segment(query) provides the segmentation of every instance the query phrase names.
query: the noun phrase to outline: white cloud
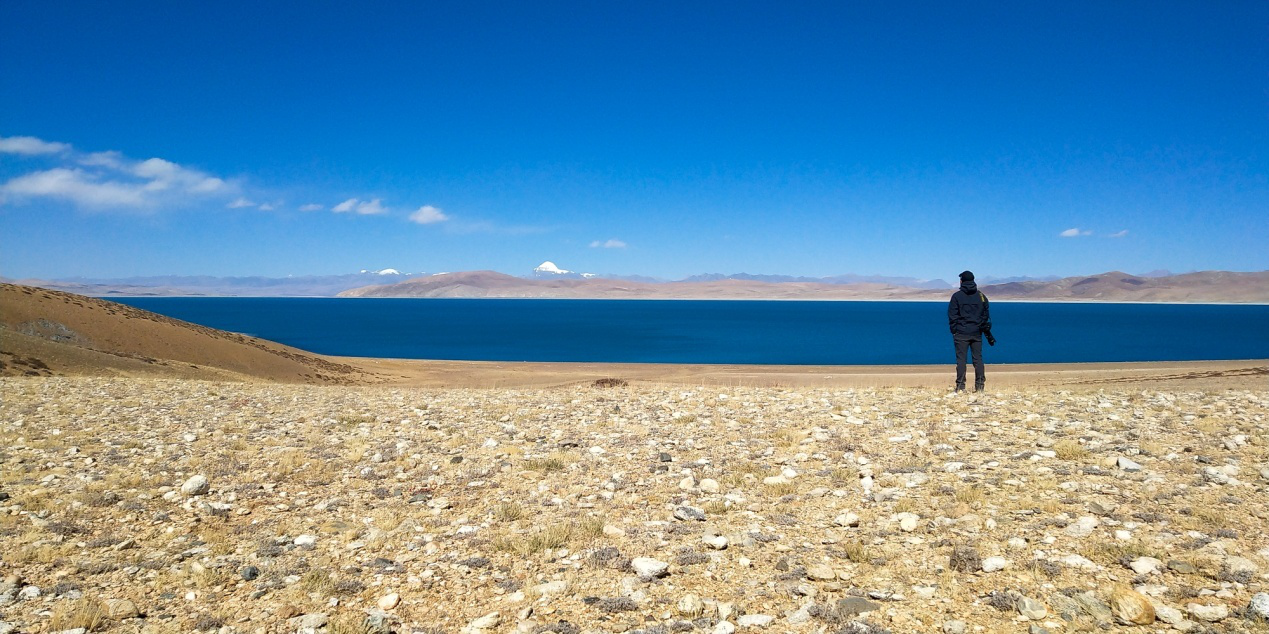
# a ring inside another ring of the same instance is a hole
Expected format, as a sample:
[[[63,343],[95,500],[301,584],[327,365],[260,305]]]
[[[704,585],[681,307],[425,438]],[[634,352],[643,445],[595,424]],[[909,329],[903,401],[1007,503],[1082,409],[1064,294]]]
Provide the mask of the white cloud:
[[[269,203],[263,203],[259,205],[259,209],[263,211],[272,211],[277,207],[273,204]]]
[[[376,215],[386,213],[388,209],[381,205],[381,199],[375,199],[368,201],[362,201],[356,198],[351,198],[331,208],[333,212],[340,213],[346,213],[350,212],[362,215]]]
[[[88,166],[103,166],[121,169],[123,165],[124,161],[122,154],[117,151],[102,151],[104,152],[89,153],[79,158],[78,161],[81,165]]]
[[[299,207],[299,210],[304,212],[319,211],[324,210],[325,206],[319,204],[313,203],[305,204]]]
[[[1061,232],[1058,236],[1067,238],[1076,237],[1087,236],[1093,233],[1091,230],[1082,230],[1078,228],[1071,228]]]
[[[1109,235],[1106,237],[1113,238],[1119,238],[1126,237],[1129,232],[1126,228],[1115,233]]]
[[[623,241],[618,239],[610,239],[606,241],[601,241],[597,240],[590,243],[590,248],[626,248],[627,244]]]
[[[45,141],[35,137],[23,136],[15,137],[0,137],[0,152],[24,155],[56,154],[68,151],[72,148],[69,144]]]
[[[0,193],[20,197],[45,197],[65,200],[88,208],[119,207],[141,207],[147,205],[146,192],[143,186],[101,180],[80,169],[54,168],[17,177],[0,186]]]
[[[420,224],[432,224],[446,221],[450,218],[439,208],[429,205],[424,205],[410,215],[408,220]]]
[[[228,198],[236,193],[237,187],[218,177],[159,158],[132,160],[115,151],[84,153],[74,151],[69,144],[49,142],[31,137],[0,138],[0,151],[25,154],[61,155],[51,159],[55,167],[22,174],[0,184],[0,195],[6,202],[41,198],[67,201],[77,206],[92,209],[126,209],[146,211],[161,208],[175,208],[218,197]]]
[[[253,207],[257,205],[256,203],[245,198],[240,197],[229,203],[226,206],[231,209],[236,209],[248,207]]]

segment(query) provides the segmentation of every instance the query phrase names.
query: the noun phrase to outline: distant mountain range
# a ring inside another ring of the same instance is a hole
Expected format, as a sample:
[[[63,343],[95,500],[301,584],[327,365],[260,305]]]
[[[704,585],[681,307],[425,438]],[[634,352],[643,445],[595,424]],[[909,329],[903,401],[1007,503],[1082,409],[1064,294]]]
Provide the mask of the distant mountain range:
[[[926,300],[945,299],[955,286],[943,280],[925,280],[903,277],[847,275],[819,278],[773,275],[729,274],[696,275],[676,282],[638,276],[599,276],[565,270],[548,261],[535,268],[527,278],[489,271],[430,274],[404,274],[392,269],[331,276],[255,277],[167,276],[115,279],[21,280],[17,283],[93,296],[418,297],[590,298],[685,299],[803,299]],[[1269,303],[1269,271],[1248,273],[1213,271],[1174,275],[1156,271],[1141,276],[1118,272],[1062,278],[979,278],[980,287],[993,299],[1052,301],[1119,301]]]
[[[105,279],[95,278],[70,278],[62,280],[29,279],[17,280],[0,279],[4,281],[92,296],[236,296],[261,297],[332,297],[343,291],[375,284],[383,284],[386,280],[397,281],[411,279],[424,274],[403,274],[393,268],[379,271],[363,271],[351,274],[319,276],[293,276],[274,278],[258,276],[236,277],[194,276],[160,276]]]
[[[599,278],[579,279],[523,279],[487,270],[416,278],[392,284],[370,286],[341,292],[339,297],[456,297],[650,299],[779,299],[946,300],[951,287],[933,288],[874,281],[847,282],[801,281],[770,281],[729,276],[658,283]],[[1119,272],[1065,278],[984,284],[983,289],[991,299],[1049,301],[1269,303],[1269,271],[1250,273],[1214,271],[1151,278]]]

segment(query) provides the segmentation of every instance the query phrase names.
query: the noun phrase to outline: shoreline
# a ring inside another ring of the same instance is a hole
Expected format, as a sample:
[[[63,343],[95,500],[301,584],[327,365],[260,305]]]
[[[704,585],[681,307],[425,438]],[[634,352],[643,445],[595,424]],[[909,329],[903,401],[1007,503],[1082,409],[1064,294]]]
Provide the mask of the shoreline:
[[[112,295],[84,295],[107,301],[114,299],[284,299],[395,300],[562,300],[585,301],[688,301],[821,302],[863,302],[876,303],[897,302],[920,303],[947,303],[947,298],[866,298],[848,298],[830,297],[824,298],[802,297],[534,297],[512,296],[428,297],[395,296],[387,297],[359,296],[352,297],[321,295],[179,295]],[[1269,306],[1269,302],[1172,301],[1138,300],[1107,300],[1076,298],[1007,298],[990,300],[994,302],[1041,304],[1099,304],[1154,305],[1235,306]]]
[[[640,384],[719,385],[783,387],[911,387],[952,389],[955,369],[953,364],[868,366],[696,364],[467,361],[424,360],[326,356],[330,360],[349,365],[376,376],[372,384],[408,387],[483,388],[552,387],[591,383],[600,379],[617,379]],[[1156,362],[1118,362],[1022,364],[986,364],[987,389],[1002,387],[1072,388],[1114,384],[1123,385],[1187,384],[1196,388],[1263,389],[1269,384],[1269,359]]]

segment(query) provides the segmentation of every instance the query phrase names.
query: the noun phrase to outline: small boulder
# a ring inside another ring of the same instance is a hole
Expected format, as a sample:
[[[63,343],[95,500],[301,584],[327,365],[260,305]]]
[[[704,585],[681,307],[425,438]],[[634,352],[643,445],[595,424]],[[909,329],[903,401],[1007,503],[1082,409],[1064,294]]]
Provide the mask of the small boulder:
[[[667,575],[669,564],[665,562],[652,558],[646,557],[639,557],[633,559],[630,564],[633,570],[642,578],[647,579],[661,577]]]
[[[1110,606],[1115,619],[1122,625],[1147,625],[1153,623],[1156,619],[1156,614],[1153,605],[1144,595],[1126,588],[1117,588],[1110,596]]]
[[[120,620],[139,617],[141,613],[136,604],[132,601],[128,599],[107,599],[104,603],[106,615],[113,620]]]
[[[984,572],[989,573],[1002,570],[1009,565],[1009,561],[1003,557],[994,556],[986,558],[982,561],[981,570]]]
[[[204,495],[209,492],[210,488],[209,480],[201,474],[192,476],[182,484],[181,489],[182,493],[189,496],[197,496]]]
[[[1261,592],[1254,595],[1251,599],[1247,609],[1248,616],[1259,618],[1265,620],[1269,620],[1269,593]]]

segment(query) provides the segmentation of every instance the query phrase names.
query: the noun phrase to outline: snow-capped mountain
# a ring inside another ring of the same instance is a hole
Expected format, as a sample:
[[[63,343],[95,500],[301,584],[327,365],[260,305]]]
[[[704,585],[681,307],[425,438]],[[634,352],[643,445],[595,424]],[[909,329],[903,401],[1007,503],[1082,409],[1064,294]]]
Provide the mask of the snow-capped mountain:
[[[363,269],[359,273],[366,274],[391,275],[403,275],[399,270],[392,268],[386,268],[384,269],[375,271]]]
[[[563,275],[571,273],[573,272],[571,271],[559,268],[556,264],[550,261],[544,261],[543,263],[533,269],[534,274],[542,274]]]
[[[531,279],[586,279],[596,277],[596,275],[591,273],[581,273],[561,268],[551,261],[545,261],[533,269]]]

